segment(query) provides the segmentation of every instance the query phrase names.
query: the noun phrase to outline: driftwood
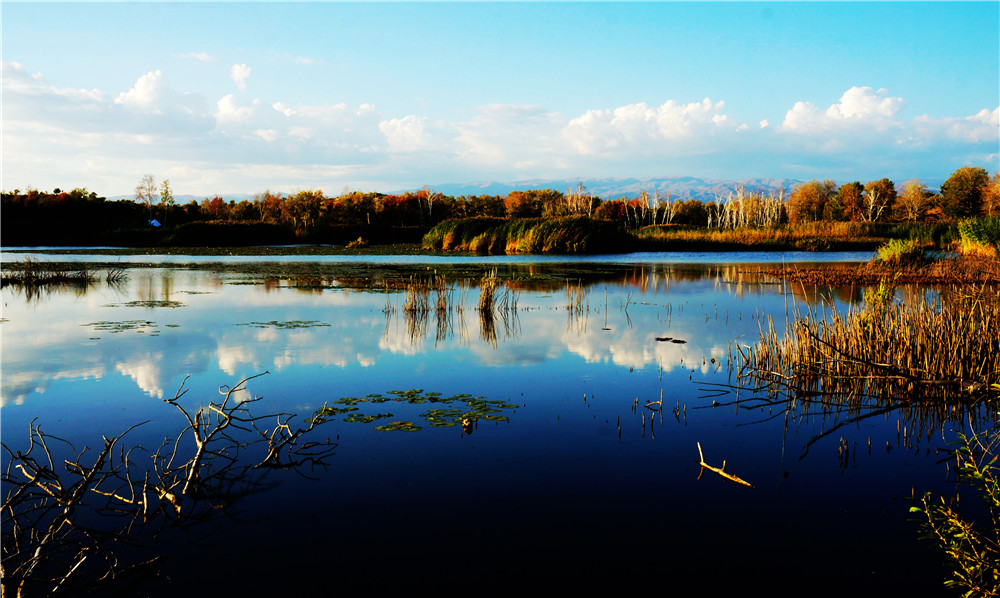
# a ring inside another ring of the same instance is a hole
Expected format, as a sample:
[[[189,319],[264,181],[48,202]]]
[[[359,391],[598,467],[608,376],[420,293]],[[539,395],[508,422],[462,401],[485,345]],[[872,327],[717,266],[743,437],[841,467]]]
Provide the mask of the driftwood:
[[[699,453],[699,464],[702,468],[699,472],[698,480],[700,478],[705,468],[716,473],[724,478],[741,485],[753,488],[753,485],[739,477],[731,474],[724,471],[725,466],[725,462],[724,460],[721,468],[717,468],[708,464],[705,462],[700,441],[697,445]]]
[[[153,551],[147,544],[171,527],[190,540],[213,532],[225,517],[236,516],[240,499],[274,486],[263,478],[269,470],[288,469],[308,477],[304,468],[322,467],[337,445],[329,439],[305,440],[323,419],[314,419],[302,428],[291,428],[292,414],[253,415],[247,408],[261,398],[253,396],[238,402],[235,396],[254,375],[219,389],[224,398],[191,412],[177,401],[187,392],[183,383],[173,398],[163,400],[177,409],[186,423],[174,439],[165,439],[159,449],[149,452],[140,445],[130,446],[124,439],[139,423],[112,437],[103,437],[95,450],[77,450],[66,440],[44,433],[34,420],[30,423],[27,449],[15,450],[2,444],[3,469],[0,474],[4,494],[0,506],[2,560],[0,564],[0,596],[73,595],[104,589],[127,574],[155,577],[152,567],[162,559],[154,553],[133,562],[119,561],[117,548],[126,545]]]

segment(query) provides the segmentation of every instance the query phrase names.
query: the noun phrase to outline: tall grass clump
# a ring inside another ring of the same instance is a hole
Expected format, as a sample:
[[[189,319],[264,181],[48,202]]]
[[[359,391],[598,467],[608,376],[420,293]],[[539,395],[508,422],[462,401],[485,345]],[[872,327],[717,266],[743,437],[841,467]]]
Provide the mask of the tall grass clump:
[[[888,228],[886,233],[890,238],[899,239],[912,239],[937,248],[944,248],[959,237],[957,226],[950,222],[908,222],[895,224]]]
[[[638,240],[643,249],[652,251],[691,250],[721,251],[738,250],[780,251],[785,250],[854,250],[873,249],[887,240],[870,223],[856,222],[808,222],[767,225],[758,227],[750,226],[739,226],[735,228],[645,227],[638,232]]]
[[[964,220],[959,223],[958,230],[960,237],[960,252],[970,254],[978,254],[990,256],[997,256],[1000,251],[1000,216],[991,216]]]
[[[913,238],[908,239],[891,239],[886,243],[877,249],[877,259],[882,262],[895,265],[901,265],[922,263],[926,261],[926,250],[922,242]]]
[[[467,250],[472,239],[487,231],[495,228],[506,221],[501,218],[477,217],[445,220],[426,233],[422,240],[423,246],[428,249],[442,251]]]
[[[533,218],[509,220],[490,218],[475,218],[448,220],[439,224],[424,236],[423,243],[426,249],[468,251],[485,254],[538,253],[605,253],[631,251],[634,247],[633,239],[618,224],[579,215],[552,218]]]
[[[36,287],[53,284],[75,284],[88,285],[96,280],[97,275],[84,265],[80,265],[76,270],[54,267],[48,264],[42,263],[26,258],[23,261],[5,264],[0,277],[3,285],[12,284],[27,287]],[[114,278],[119,280],[125,275],[109,272],[109,281]],[[118,271],[117,267],[114,272]]]
[[[972,291],[954,288],[932,303],[925,301],[918,304],[891,301],[893,285],[888,284],[869,295],[868,305],[845,314],[834,312],[827,317],[814,313],[801,314],[783,335],[778,334],[771,323],[755,347],[741,353],[740,383],[757,382],[772,391],[812,394],[860,400],[867,398],[891,399],[907,404],[929,401],[959,401],[967,403],[987,398],[1000,398],[1000,316],[1000,293],[995,289],[984,286]]]

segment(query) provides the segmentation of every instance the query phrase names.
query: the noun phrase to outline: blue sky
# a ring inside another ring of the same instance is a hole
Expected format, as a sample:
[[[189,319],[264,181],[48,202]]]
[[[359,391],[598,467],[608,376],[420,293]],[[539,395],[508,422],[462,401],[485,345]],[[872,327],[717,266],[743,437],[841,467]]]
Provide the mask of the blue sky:
[[[1000,171],[1000,2],[840,3],[368,3],[20,3],[2,3],[2,189],[87,187],[104,195],[130,194],[144,173],[169,179],[176,194],[202,195],[321,189],[332,195],[345,188],[384,191],[456,182],[558,178],[691,176],[713,178],[784,177],[866,181],[887,176],[900,183],[913,177],[937,185],[959,166],[972,165]]]

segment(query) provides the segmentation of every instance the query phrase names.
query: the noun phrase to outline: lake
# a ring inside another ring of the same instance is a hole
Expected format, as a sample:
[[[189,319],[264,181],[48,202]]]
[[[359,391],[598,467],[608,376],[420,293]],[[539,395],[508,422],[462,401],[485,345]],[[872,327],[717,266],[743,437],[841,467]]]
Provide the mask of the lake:
[[[238,516],[219,519],[193,542],[166,532],[152,542],[166,558],[150,594],[310,593],[345,588],[408,589],[432,583],[453,592],[538,585],[563,589],[651,587],[688,594],[757,589],[769,595],[899,592],[944,596],[942,560],[908,517],[912,499],[928,491],[953,497],[957,489],[944,450],[965,420],[937,421],[909,411],[866,417],[817,402],[767,404],[748,389],[736,394],[730,358],[739,346],[755,344],[770,317],[780,330],[795,312],[845,310],[862,299],[863,288],[792,287],[760,273],[786,263],[864,261],[870,254],[785,254],[632,254],[624,256],[463,258],[426,257],[267,259],[142,256],[121,259],[129,278],[120,284],[56,287],[29,294],[9,284],[2,290],[2,435],[5,446],[23,451],[32,419],[47,433],[90,448],[140,422],[148,422],[126,435],[130,445],[155,447],[184,428],[183,417],[163,400],[186,388],[178,403],[191,411],[220,397],[218,388],[252,376],[243,397],[260,396],[254,411],[294,413],[300,423],[325,405],[342,409],[310,433],[337,445],[325,468],[269,471],[265,481],[240,499]],[[408,310],[406,284],[429,280],[435,273],[446,277],[448,312]],[[477,310],[481,278],[495,268],[505,283],[496,298],[507,306],[486,319]],[[752,483],[751,489],[700,469],[698,443],[707,462]],[[117,261],[106,256],[36,254],[34,260]],[[24,256],[4,251],[4,262]]]

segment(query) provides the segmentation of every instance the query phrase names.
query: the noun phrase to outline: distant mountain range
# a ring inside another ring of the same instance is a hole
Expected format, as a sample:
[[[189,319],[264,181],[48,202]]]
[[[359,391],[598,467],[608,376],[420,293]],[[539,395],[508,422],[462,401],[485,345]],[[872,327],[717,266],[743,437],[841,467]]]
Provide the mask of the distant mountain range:
[[[776,193],[784,188],[786,195],[803,181],[784,178],[749,178],[732,180],[712,179],[703,179],[691,177],[629,178],[542,180],[538,179],[518,181],[509,183],[487,182],[436,185],[430,187],[434,191],[453,196],[470,195],[506,195],[513,190],[552,189],[563,192],[576,189],[578,184],[583,184],[587,191],[603,199],[612,199],[624,196],[637,197],[644,191],[651,193],[670,194],[671,199],[713,201],[719,196],[725,197],[742,186],[751,191],[760,191],[766,193]]]
[[[603,199],[612,199],[625,196],[634,197],[645,191],[651,194],[658,191],[662,197],[668,192],[673,200],[699,200],[704,202],[713,201],[719,196],[724,197],[742,186],[751,191],[760,191],[766,193],[776,193],[784,188],[786,195],[803,181],[785,178],[749,178],[730,180],[687,177],[661,177],[656,178],[552,179],[535,179],[510,182],[479,182],[430,185],[432,191],[454,196],[471,195],[497,195],[504,196],[515,190],[552,189],[563,192],[576,189],[578,184],[583,184],[587,191]],[[201,201],[206,197],[191,195],[175,195],[176,204],[182,205],[191,201]],[[251,200],[255,194],[224,194],[220,196],[227,201]],[[110,200],[133,199],[132,195],[111,196]],[[401,189],[384,192],[391,193],[402,193],[419,189]]]

